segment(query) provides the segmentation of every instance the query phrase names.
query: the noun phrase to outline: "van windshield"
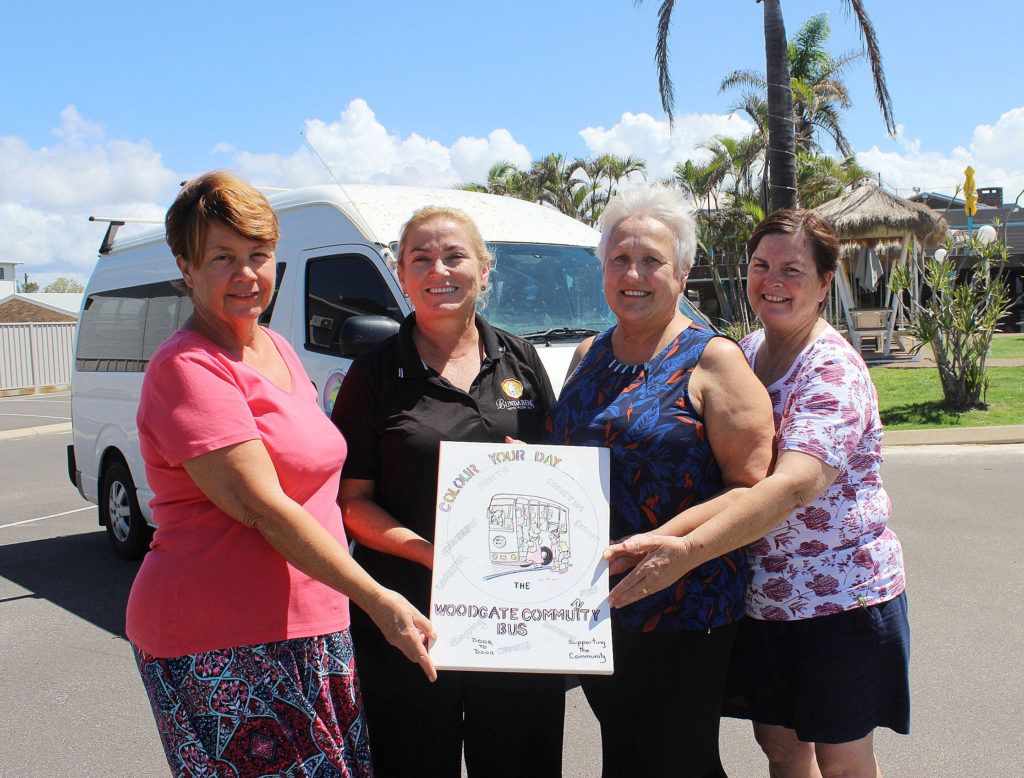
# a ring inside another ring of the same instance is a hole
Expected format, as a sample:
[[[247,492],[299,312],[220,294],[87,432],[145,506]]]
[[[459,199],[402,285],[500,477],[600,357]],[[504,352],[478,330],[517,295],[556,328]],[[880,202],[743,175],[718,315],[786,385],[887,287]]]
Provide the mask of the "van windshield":
[[[601,332],[615,323],[604,297],[601,267],[593,248],[544,244],[488,243],[495,259],[488,286],[489,290],[481,299],[480,309],[492,325],[519,335],[537,334],[556,330],[570,339],[583,339],[589,331]]]

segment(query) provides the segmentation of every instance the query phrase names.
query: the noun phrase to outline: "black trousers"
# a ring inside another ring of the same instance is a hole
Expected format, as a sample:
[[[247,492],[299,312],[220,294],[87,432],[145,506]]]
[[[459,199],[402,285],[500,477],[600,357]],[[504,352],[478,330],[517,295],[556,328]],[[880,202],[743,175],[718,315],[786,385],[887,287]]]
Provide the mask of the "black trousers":
[[[581,676],[581,685],[601,728],[603,768],[602,778],[706,778],[725,776],[719,756],[719,719],[729,657],[736,631],[736,623],[706,631],[682,630],[640,633],[613,628],[614,676]]]
[[[430,684],[420,668],[387,643],[366,616],[353,607],[352,632],[376,778],[460,777],[463,745],[469,778],[541,778],[561,776],[565,689],[564,676],[546,674],[439,671],[437,683]]]

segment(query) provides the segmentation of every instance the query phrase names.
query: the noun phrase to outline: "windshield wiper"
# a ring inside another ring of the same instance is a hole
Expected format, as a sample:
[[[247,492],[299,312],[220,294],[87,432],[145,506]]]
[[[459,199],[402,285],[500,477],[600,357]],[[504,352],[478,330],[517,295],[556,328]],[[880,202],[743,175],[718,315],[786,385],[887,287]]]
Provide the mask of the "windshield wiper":
[[[600,331],[591,328],[579,327],[557,327],[545,330],[541,330],[525,333],[520,337],[537,342],[549,342],[553,340],[568,340],[581,339],[599,334]]]

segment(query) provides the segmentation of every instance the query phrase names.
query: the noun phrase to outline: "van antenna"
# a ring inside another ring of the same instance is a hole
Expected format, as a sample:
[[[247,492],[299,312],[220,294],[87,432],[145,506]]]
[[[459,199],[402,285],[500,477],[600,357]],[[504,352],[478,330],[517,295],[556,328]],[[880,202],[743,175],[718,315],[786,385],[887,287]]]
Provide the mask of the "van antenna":
[[[327,171],[336,185],[338,186],[345,198],[355,211],[364,225],[368,236],[373,233],[368,228],[368,224],[359,210],[358,206],[348,194],[345,188],[335,175],[332,170],[315,148],[304,132],[300,131],[300,135],[305,143]]]

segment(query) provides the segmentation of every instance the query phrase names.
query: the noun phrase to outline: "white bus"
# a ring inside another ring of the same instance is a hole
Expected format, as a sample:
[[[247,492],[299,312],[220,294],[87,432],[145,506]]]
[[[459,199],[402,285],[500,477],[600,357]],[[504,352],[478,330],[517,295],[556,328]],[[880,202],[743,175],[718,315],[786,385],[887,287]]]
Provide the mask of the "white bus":
[[[542,497],[518,494],[496,494],[491,499],[488,509],[489,547],[491,564],[516,565],[522,567],[548,567],[563,571],[567,569],[570,556],[568,509],[562,504]]]

